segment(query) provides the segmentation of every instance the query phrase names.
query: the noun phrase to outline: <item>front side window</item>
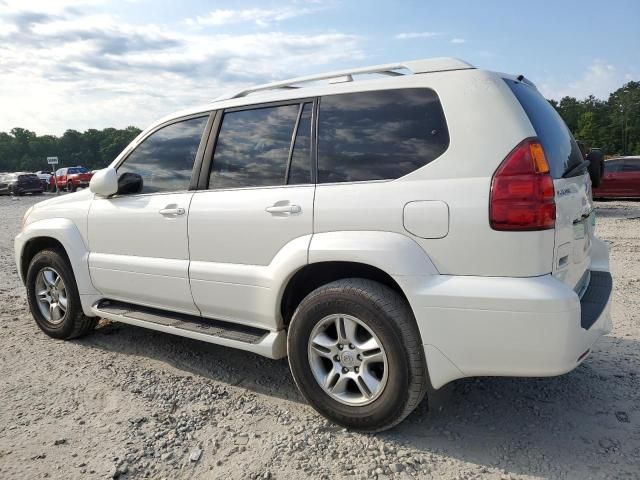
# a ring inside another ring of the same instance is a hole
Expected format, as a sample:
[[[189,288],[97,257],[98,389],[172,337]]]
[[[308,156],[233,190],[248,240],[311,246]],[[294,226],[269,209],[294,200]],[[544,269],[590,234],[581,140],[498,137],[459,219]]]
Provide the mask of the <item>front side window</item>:
[[[424,166],[438,157],[449,147],[449,136],[445,118],[438,96],[432,89],[417,88],[343,94],[322,97],[319,109],[318,170],[319,183],[396,179]]]
[[[141,144],[136,147],[121,165],[117,169],[119,177],[126,173],[136,174],[142,177],[142,190],[137,193],[153,193],[179,191],[188,190],[197,152],[208,117],[204,116],[173,123],[160,129],[148,136]]]
[[[606,173],[612,173],[619,172],[622,166],[623,162],[622,160],[617,160],[613,161],[605,161],[604,165],[604,169]]]
[[[219,134],[213,159],[213,164],[209,180],[209,188],[218,189],[283,185],[286,181],[286,173],[293,133],[300,108],[299,104],[294,104],[248,110],[225,112]]]

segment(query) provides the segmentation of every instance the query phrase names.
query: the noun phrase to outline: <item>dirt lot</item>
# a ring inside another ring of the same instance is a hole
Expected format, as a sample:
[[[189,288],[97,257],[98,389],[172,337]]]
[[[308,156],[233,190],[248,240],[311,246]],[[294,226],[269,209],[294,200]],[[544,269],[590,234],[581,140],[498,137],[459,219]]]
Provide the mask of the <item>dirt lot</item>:
[[[69,342],[53,341],[40,332],[28,313],[24,292],[13,263],[13,239],[24,211],[39,199],[0,197],[0,420],[0,478],[260,478],[435,478],[458,479],[491,478],[640,478],[640,202],[599,202],[597,233],[610,243],[615,284],[613,313],[614,331],[598,343],[589,359],[572,373],[557,378],[537,379],[481,378],[455,382],[438,395],[439,407],[427,412],[426,402],[399,427],[380,435],[358,435],[329,424],[304,403],[291,380],[286,361],[271,361],[254,355],[119,324],[106,325],[86,338]]]

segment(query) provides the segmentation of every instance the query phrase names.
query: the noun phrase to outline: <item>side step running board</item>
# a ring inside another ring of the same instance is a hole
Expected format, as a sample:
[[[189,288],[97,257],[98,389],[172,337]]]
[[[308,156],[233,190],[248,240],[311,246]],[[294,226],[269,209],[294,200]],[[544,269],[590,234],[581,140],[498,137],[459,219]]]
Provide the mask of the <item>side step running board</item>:
[[[248,351],[268,357],[277,359],[286,356],[286,334],[284,330],[272,331],[216,320],[206,319],[199,316],[178,313],[111,300],[101,300],[91,308],[93,312],[100,317],[115,321],[155,330],[225,346]]]

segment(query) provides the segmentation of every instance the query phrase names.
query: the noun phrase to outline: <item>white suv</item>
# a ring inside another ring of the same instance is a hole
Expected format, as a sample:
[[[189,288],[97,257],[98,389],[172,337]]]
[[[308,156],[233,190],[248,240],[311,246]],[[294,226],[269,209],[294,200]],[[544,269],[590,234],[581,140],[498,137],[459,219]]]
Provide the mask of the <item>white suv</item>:
[[[551,376],[571,371],[584,360],[596,340],[612,328],[609,310],[612,285],[606,244],[595,237],[591,181],[577,145],[559,116],[528,79],[476,69],[463,61],[445,58],[407,62],[298,78],[241,91],[163,119],[141,133],[111,165],[95,174],[88,190],[41,202],[27,212],[15,244],[16,263],[27,288],[30,309],[41,330],[55,338],[70,339],[93,329],[99,317],[254,352],[274,359],[288,356],[293,376],[304,397],[322,414],[337,423],[363,431],[377,431],[396,425],[416,407],[429,387],[436,389],[455,379],[472,376]]]

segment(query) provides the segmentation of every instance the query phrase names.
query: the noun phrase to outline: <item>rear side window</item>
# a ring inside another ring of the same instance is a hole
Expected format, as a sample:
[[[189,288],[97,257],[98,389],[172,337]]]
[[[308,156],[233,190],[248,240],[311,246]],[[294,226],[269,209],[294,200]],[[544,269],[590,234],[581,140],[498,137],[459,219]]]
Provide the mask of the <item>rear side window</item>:
[[[553,178],[561,178],[567,172],[584,161],[579,148],[568,128],[560,116],[544,97],[534,88],[524,83],[506,79],[504,79],[525,111],[543,147],[550,168],[550,172]],[[578,174],[585,173],[579,170]]]
[[[625,159],[624,162],[624,166],[622,170],[622,171],[627,172],[640,172],[640,159]]]
[[[301,112],[291,159],[291,164],[288,176],[287,184],[304,184],[311,183],[311,174],[312,170],[311,155],[311,141],[312,113],[313,103],[305,103]]]
[[[300,108],[299,104],[294,104],[224,113],[213,159],[213,167],[210,174],[209,187],[215,189],[284,185],[293,133]]]
[[[443,110],[435,91],[424,89],[406,89],[342,94],[322,97],[319,108],[318,169],[318,183],[365,181],[373,180],[396,179],[424,166],[438,157],[449,147],[449,136]]]
[[[138,145],[118,168],[118,174],[133,173],[140,175],[143,180],[143,187],[141,193],[150,193],[180,191],[188,189],[196,155],[208,117],[204,116],[177,122],[164,127],[154,132]]]

